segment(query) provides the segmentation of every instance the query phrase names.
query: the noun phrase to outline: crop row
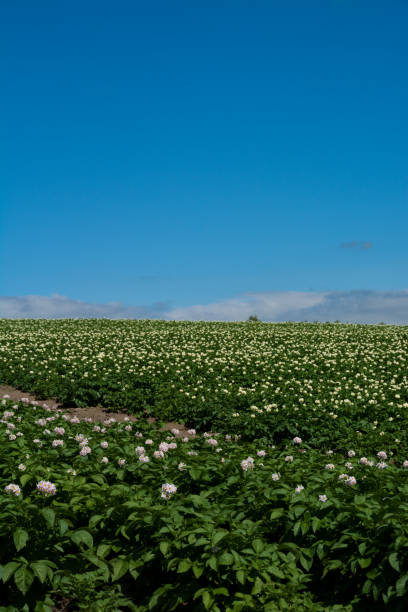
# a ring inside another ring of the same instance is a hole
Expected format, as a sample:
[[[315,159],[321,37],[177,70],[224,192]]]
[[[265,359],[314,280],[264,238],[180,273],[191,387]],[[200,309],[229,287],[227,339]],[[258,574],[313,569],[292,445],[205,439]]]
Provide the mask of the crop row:
[[[408,327],[319,324],[184,323],[152,321],[65,320],[25,320],[15,321],[1,320],[0,325],[0,381],[36,395],[40,398],[54,397],[67,406],[99,405],[116,410],[122,409],[134,414],[149,414],[164,420],[178,420],[200,430],[211,428],[240,435],[249,440],[267,436],[276,443],[298,431],[310,440],[315,439],[317,446],[340,444],[352,429],[366,434],[374,421],[381,422],[404,415],[408,406]]]
[[[84,422],[61,411],[54,412],[26,403],[14,404],[4,398],[0,423],[0,589],[1,611],[31,610],[49,612],[64,601],[71,609],[98,610],[205,610],[235,612],[246,610],[325,610],[384,609],[403,610],[408,592],[408,449],[391,450],[382,437],[361,440],[343,452],[317,449],[298,436],[273,446],[266,439],[247,443],[232,434],[190,432],[184,439],[177,430],[165,433],[141,420],[135,423],[107,421],[99,425]]]

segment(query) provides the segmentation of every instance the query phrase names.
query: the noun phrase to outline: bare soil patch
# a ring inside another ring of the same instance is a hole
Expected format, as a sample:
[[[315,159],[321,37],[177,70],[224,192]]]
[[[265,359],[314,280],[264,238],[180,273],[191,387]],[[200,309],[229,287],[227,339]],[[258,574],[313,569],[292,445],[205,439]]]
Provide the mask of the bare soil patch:
[[[91,418],[94,423],[103,422],[111,417],[120,422],[125,420],[133,422],[140,421],[140,417],[122,412],[117,412],[107,411],[101,407],[65,408],[57,401],[53,398],[45,400],[38,400],[33,394],[21,391],[11,386],[0,384],[0,399],[3,399],[6,394],[12,401],[20,401],[24,398],[28,399],[30,403],[36,403],[37,405],[47,407],[53,410],[62,409],[67,413],[77,417],[82,420]],[[169,431],[173,429],[179,429],[179,436],[186,436],[190,437],[184,425],[173,422],[167,422],[161,428],[162,431]],[[153,417],[148,417],[147,422],[151,424],[158,420]]]

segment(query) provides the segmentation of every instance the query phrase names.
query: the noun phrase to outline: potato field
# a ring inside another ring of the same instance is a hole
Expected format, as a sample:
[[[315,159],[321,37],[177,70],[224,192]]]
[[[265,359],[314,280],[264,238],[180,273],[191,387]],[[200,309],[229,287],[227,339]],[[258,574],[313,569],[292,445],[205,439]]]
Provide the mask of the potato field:
[[[81,319],[77,320],[0,320],[0,383],[34,395],[37,401],[0,396],[0,612],[106,611],[110,610],[222,612],[268,611],[405,611],[408,605],[408,327],[296,323],[210,323]],[[130,415],[126,420],[107,419],[98,423],[72,415],[73,407],[100,407]],[[170,421],[183,425],[165,432],[160,426]],[[58,400],[58,409],[50,409],[48,399]]]

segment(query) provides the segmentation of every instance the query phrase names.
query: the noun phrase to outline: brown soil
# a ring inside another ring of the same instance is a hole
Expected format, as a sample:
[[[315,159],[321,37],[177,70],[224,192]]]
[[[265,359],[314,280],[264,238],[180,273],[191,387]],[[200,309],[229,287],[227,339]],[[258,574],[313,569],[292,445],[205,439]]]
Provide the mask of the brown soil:
[[[102,422],[110,418],[114,418],[118,421],[124,421],[126,419],[133,422],[141,420],[134,415],[128,414],[124,412],[116,412],[106,411],[103,407],[67,408],[63,408],[61,404],[52,398],[47,400],[37,400],[33,394],[23,392],[10,386],[0,384],[0,399],[3,399],[4,395],[8,395],[12,401],[21,401],[23,397],[28,399],[30,403],[35,402],[40,406],[45,406],[54,410],[61,408],[66,412],[81,419],[91,418],[93,422]],[[184,437],[189,435],[184,425],[173,422],[168,422],[160,429],[163,431],[174,429],[179,429],[179,435]],[[153,416],[146,419],[148,423],[154,423],[156,420]]]

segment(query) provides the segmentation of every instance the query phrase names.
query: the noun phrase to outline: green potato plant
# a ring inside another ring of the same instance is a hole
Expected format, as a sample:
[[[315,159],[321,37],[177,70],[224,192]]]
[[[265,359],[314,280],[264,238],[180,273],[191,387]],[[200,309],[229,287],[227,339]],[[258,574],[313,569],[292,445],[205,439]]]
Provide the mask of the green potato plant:
[[[406,610],[408,598],[408,525],[407,376],[407,327],[316,324],[177,323],[154,321],[5,321],[0,321],[0,380],[38,396],[38,402],[0,400],[0,611],[105,610],[184,610],[221,612],[299,610]],[[68,406],[96,404],[138,416],[137,422],[110,420],[97,424],[78,420],[64,406],[53,412],[40,400],[53,396]],[[184,422],[190,433],[159,429],[165,419]],[[153,414],[159,421],[149,426],[145,414]]]

